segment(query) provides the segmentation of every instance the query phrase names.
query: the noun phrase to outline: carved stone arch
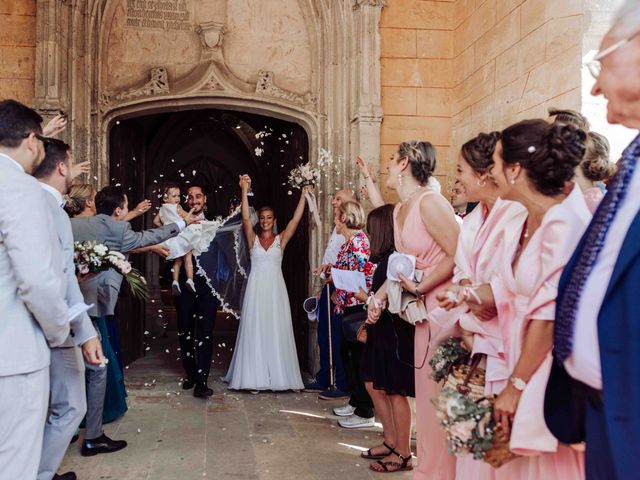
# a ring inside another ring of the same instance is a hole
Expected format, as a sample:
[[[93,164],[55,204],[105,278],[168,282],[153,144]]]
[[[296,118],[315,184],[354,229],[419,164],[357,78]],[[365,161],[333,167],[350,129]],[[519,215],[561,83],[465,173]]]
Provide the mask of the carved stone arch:
[[[163,84],[162,69],[153,73],[157,76],[138,86],[144,90],[137,98],[129,92],[115,92],[119,99],[105,108],[101,103],[109,93],[102,84],[107,28],[117,4],[117,0],[92,0],[65,2],[57,0],[37,0],[36,95],[35,104],[44,114],[51,115],[59,108],[68,112],[72,126],[65,134],[78,157],[92,160],[92,176],[101,186],[108,182],[108,133],[110,123],[117,117],[157,109],[196,108],[203,106],[216,106],[252,111],[294,121],[304,126],[309,138],[309,158],[315,162],[319,146],[345,158],[352,158],[359,152],[374,161],[379,161],[381,112],[380,101],[380,59],[378,26],[381,10],[387,0],[297,0],[302,18],[307,29],[311,61],[310,96],[305,100],[279,90],[278,78],[265,73],[262,78],[267,84],[264,90],[225,87],[215,74],[224,68],[214,50],[225,44],[223,28],[215,25],[205,25],[205,36],[212,62],[207,66],[194,65],[193,74],[198,81],[170,78]],[[344,180],[357,181],[351,162],[345,162],[341,174],[336,176],[318,201],[328,223],[314,232],[312,255],[318,256],[331,229],[330,193],[335,188],[346,186]]]

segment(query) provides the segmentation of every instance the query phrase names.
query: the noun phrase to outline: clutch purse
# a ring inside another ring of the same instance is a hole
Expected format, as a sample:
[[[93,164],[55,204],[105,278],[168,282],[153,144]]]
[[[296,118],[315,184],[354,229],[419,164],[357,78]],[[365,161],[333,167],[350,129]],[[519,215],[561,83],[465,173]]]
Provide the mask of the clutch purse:
[[[365,328],[365,322],[367,318],[367,311],[359,311],[344,316],[342,320],[342,327],[344,336],[348,341],[353,342],[357,342],[358,332],[363,328]]]

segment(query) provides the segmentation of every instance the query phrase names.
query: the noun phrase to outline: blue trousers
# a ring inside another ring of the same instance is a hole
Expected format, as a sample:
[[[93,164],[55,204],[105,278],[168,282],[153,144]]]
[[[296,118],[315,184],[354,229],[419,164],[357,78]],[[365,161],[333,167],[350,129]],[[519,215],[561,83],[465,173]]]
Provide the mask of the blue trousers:
[[[602,405],[594,405],[587,399],[586,412],[586,453],[585,458],[586,480],[615,480],[618,478],[612,461],[611,450],[605,420],[604,413]]]
[[[322,290],[317,312],[318,316],[318,329],[317,334],[320,353],[320,368],[315,377],[316,381],[322,386],[329,387],[330,382],[329,341],[328,328],[327,295],[327,289],[325,285]],[[336,315],[333,310],[334,304],[330,302],[330,312],[332,332],[332,353],[335,376],[336,387],[343,391],[348,391],[346,376],[341,357],[342,321],[342,315]],[[330,291],[332,294],[335,289],[332,285]]]

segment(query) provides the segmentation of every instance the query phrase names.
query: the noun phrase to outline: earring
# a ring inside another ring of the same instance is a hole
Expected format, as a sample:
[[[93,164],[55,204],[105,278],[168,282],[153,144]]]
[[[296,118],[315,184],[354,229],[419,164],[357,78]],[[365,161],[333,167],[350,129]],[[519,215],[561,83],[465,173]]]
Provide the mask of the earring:
[[[398,183],[401,188],[403,185],[403,179],[404,175],[403,174],[399,174],[397,175],[398,179]]]
[[[484,187],[486,185],[486,181],[483,179],[484,180],[479,180],[477,181],[477,185],[480,187]]]
[[[515,184],[516,180],[516,177],[513,177],[511,180],[511,184]]]

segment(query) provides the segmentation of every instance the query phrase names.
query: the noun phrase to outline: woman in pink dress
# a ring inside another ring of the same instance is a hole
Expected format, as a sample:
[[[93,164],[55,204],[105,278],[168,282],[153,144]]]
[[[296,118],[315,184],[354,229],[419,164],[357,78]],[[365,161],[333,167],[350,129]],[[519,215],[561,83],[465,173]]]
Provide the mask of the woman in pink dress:
[[[503,130],[495,151],[492,172],[502,198],[519,202],[528,210],[527,218],[515,217],[507,226],[508,231],[518,233],[504,240],[495,255],[498,271],[489,284],[475,288],[484,308],[495,304],[503,336],[506,359],[510,375],[507,385],[496,399],[494,417],[510,436],[510,449],[521,456],[497,469],[495,479],[556,479],[571,480],[584,478],[583,455],[568,446],[560,444],[546,427],[543,414],[544,395],[550,369],[557,286],[561,273],[591,218],[580,189],[575,185],[568,195],[563,194],[565,183],[570,180],[584,153],[585,133],[575,127],[561,124],[549,124],[541,120],[527,120]]]
[[[436,167],[436,150],[429,142],[403,142],[389,163],[387,187],[396,191],[401,200],[394,210],[394,233],[396,250],[416,257],[416,268],[423,271],[422,281],[418,284],[405,278],[402,283],[404,289],[423,297],[428,311],[437,307],[436,292],[443,289],[450,281],[453,271],[455,249],[459,230],[453,209],[445,197],[427,185]],[[426,479],[453,480],[455,476],[455,457],[448,453],[444,433],[439,427],[434,408],[430,400],[437,395],[438,386],[433,382],[428,362],[435,348],[429,341],[438,335],[438,327],[427,322],[416,324],[414,353],[415,373],[417,447],[418,466],[413,478],[421,480]],[[411,451],[399,451],[370,466],[375,470],[395,471],[411,469]],[[376,300],[369,302],[369,321],[374,322],[379,318],[382,306],[386,303],[386,289],[384,284],[375,295]]]
[[[499,250],[503,241],[518,235],[506,228],[516,220],[524,221],[528,213],[520,203],[502,200],[498,196],[498,188],[489,171],[493,165],[493,155],[499,136],[498,131],[488,134],[482,133],[462,146],[457,168],[456,180],[464,190],[468,201],[479,202],[473,211],[465,217],[459,238],[455,258],[453,285],[437,295],[442,306],[431,313],[431,317],[438,317],[448,310],[456,313],[455,320],[469,349],[474,353],[486,356],[482,366],[486,371],[485,394],[492,395],[500,393],[506,385],[509,374],[497,312],[493,311],[483,322],[475,316],[463,299],[466,286],[489,283],[496,272],[495,252]],[[456,479],[492,480],[495,476],[495,469],[485,462],[474,460],[471,453],[457,458]],[[452,295],[458,299],[452,301]]]

